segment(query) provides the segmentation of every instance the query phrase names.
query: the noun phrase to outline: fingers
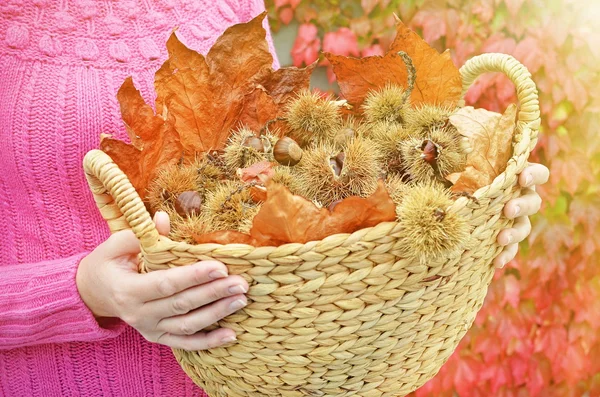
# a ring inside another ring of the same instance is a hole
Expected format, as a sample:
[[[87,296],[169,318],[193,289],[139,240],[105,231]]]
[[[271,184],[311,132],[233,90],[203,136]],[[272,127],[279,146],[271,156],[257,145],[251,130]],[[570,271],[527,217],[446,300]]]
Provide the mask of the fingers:
[[[207,333],[197,333],[193,335],[176,335],[167,333],[161,334],[155,342],[163,344],[173,348],[181,349],[191,351],[205,350],[208,349],[221,346],[225,344],[231,343],[236,340],[235,332],[233,330],[221,328]]]
[[[142,310],[147,311],[148,315],[158,319],[161,319],[184,314],[210,304],[223,298],[241,294],[245,294],[248,290],[248,284],[241,276],[230,276],[229,277],[217,280],[201,285],[193,287],[169,297],[149,302],[145,304]]]
[[[549,177],[549,170],[545,165],[534,163],[536,164],[531,164],[524,169],[519,176],[519,184],[523,187],[530,187],[534,185],[539,185],[543,184],[547,182]]]
[[[194,286],[201,285],[219,279],[227,277],[227,269],[224,264],[216,261],[202,261],[192,265],[182,266],[172,268],[165,270],[160,270],[140,275],[136,278],[134,287],[137,295],[142,301],[147,302],[158,299],[169,297]]]
[[[514,243],[507,246],[494,260],[494,265],[498,268],[502,268],[515,257],[518,250],[518,244]]]
[[[500,245],[506,246],[514,243],[518,243],[522,241],[530,234],[531,230],[531,222],[527,216],[522,216],[517,219],[512,228],[505,229],[501,231],[498,235],[497,240]]]
[[[541,204],[541,199],[539,195],[534,191],[530,188],[527,188],[522,196],[511,200],[504,205],[504,215],[511,219],[521,216],[528,216],[536,213],[539,211]]]
[[[166,318],[161,320],[157,325],[156,329],[170,334],[179,335],[192,335],[225,317],[244,307],[248,303],[245,295],[238,294],[218,301],[183,315]]]
[[[167,236],[170,232],[170,220],[169,216],[166,212],[162,211],[157,211],[159,212],[156,212],[153,219],[155,224],[156,228],[160,235],[165,236]]]

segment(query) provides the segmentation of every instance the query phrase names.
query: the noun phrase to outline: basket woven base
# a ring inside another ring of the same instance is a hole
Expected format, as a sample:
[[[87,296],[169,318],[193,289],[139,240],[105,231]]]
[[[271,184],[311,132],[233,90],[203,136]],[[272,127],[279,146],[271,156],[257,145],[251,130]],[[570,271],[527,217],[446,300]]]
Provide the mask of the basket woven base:
[[[273,252],[260,259],[243,259],[244,253],[218,259],[227,263],[231,274],[241,274],[251,284],[248,307],[220,322],[219,326],[235,329],[239,340],[231,346],[196,352],[173,350],[176,358],[189,377],[212,397],[315,396],[350,396],[373,397],[404,396],[422,385],[437,373],[450,356],[470,326],[482,305],[494,272],[489,263],[500,249],[494,241],[502,223],[494,216],[489,229],[482,227],[482,235],[472,235],[469,245],[474,248],[451,260],[446,259],[437,264],[414,264],[397,256],[398,226],[391,228],[383,224],[370,231],[375,239],[367,242],[363,238],[353,244],[344,238],[329,242],[329,248],[320,252],[290,253],[282,257]],[[181,257],[168,261],[182,264],[197,261],[197,254],[190,258],[189,252],[183,252]],[[146,265],[152,261],[152,253],[145,252]],[[499,200],[487,210],[498,213],[492,208],[504,204]]]

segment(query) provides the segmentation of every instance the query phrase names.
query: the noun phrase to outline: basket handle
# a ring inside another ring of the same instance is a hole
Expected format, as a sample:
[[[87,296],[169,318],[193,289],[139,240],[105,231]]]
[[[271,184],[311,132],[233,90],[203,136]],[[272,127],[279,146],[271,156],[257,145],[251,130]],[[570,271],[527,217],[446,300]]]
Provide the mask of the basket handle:
[[[463,98],[470,87],[481,74],[488,72],[501,72],[507,75],[515,85],[517,92],[517,97],[520,104],[520,110],[518,114],[517,125],[517,132],[521,134],[527,134],[529,139],[529,151],[531,151],[537,142],[537,136],[540,124],[540,112],[537,88],[531,77],[530,72],[518,61],[513,57],[509,55],[498,53],[490,53],[476,56],[467,61],[460,69],[460,73],[463,81],[462,92]]]
[[[107,154],[100,150],[91,150],[85,156],[83,162],[86,177],[96,203],[103,217],[108,223],[111,233],[126,229],[131,229],[140,241],[142,247],[151,247],[159,240],[159,234],[152,219],[143,202],[127,177]]]

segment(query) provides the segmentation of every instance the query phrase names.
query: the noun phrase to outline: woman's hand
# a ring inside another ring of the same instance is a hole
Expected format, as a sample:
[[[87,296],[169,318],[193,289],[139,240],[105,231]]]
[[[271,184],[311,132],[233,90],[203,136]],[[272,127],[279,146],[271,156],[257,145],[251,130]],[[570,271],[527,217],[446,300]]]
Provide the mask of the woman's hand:
[[[239,276],[228,276],[226,266],[217,261],[204,261],[195,264],[141,274],[137,273],[137,256],[140,251],[139,242],[131,230],[116,232],[80,262],[76,277],[77,287],[84,302],[96,317],[118,317],[136,329],[149,341],[187,350],[202,350],[233,342],[235,338],[235,331],[228,329],[219,329],[209,332],[200,332],[205,328],[246,305],[247,282]],[[169,234],[169,217],[165,212],[156,213],[155,222],[161,235]]]
[[[549,177],[549,172],[548,168],[540,164],[530,164],[519,176],[519,185],[524,188],[523,195],[507,202],[504,208],[504,215],[511,219],[516,219],[512,228],[505,229],[500,232],[497,238],[498,243],[506,248],[495,258],[494,263],[496,267],[501,268],[515,257],[518,249],[518,243],[525,239],[529,234],[531,230],[531,225],[528,217],[538,212],[541,204],[541,199],[535,190],[535,186],[546,183]]]

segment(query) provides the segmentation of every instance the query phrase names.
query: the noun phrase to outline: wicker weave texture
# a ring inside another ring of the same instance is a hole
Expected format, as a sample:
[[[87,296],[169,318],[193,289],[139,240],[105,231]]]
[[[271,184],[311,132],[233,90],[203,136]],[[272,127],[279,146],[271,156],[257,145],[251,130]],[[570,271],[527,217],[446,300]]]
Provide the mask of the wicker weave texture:
[[[255,247],[239,244],[220,245],[214,244],[191,245],[159,236],[143,203],[125,176],[106,154],[100,151],[90,151],[83,162],[87,178],[100,210],[113,232],[131,227],[141,241],[142,253],[140,268],[144,272],[189,264],[205,259],[217,259],[228,265],[230,274],[242,275],[249,283],[248,306],[219,322],[219,326],[235,329],[239,341],[228,347],[199,352],[173,351],[186,373],[212,397],[315,396],[346,396],[379,397],[404,396],[422,385],[436,374],[450,356],[473,322],[482,305],[494,272],[491,262],[501,249],[496,240],[498,232],[512,223],[502,215],[503,204],[519,194],[517,176],[527,164],[527,159],[537,140],[539,109],[536,89],[527,70],[512,57],[501,54],[485,54],[472,59],[461,68],[464,92],[483,72],[505,72],[516,85],[520,107],[513,154],[504,173],[474,194],[477,201],[462,197],[452,207],[470,222],[472,233],[461,255],[425,264],[411,262],[401,257],[397,246],[403,234],[396,222],[385,223],[350,234],[340,234],[304,244],[288,244],[277,247]]]

